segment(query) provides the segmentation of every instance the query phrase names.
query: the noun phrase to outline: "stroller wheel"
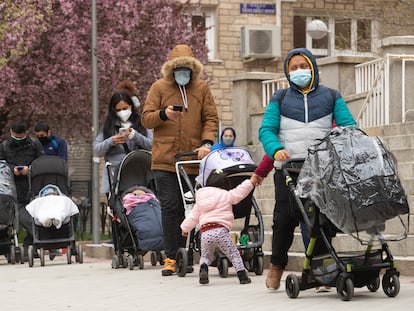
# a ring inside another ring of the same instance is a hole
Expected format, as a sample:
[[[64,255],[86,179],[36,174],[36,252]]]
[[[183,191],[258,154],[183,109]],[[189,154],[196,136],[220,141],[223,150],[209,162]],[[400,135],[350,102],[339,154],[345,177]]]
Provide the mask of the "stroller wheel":
[[[41,266],[45,266],[45,255],[44,248],[40,248],[39,253],[40,260]]]
[[[354,292],[354,287],[353,282],[351,278],[342,276],[340,275],[337,280],[336,283],[337,293],[343,301],[349,301],[352,299]]]
[[[16,262],[16,249],[15,245],[12,244],[10,248],[10,252],[8,258],[8,262],[12,264],[15,264]]]
[[[224,258],[221,258],[218,262],[218,267],[219,274],[221,278],[227,278],[228,274],[229,264],[228,260],[225,256]]]
[[[83,263],[83,248],[81,244],[78,244],[76,247],[76,257],[75,255],[76,262],[81,263]]]
[[[29,267],[33,267],[34,259],[34,249],[33,245],[29,245],[27,249],[28,253],[27,256],[28,254],[28,261]]]
[[[15,247],[16,264],[17,263],[18,263],[22,261],[22,255],[21,250],[19,246]]]
[[[187,252],[185,248],[180,248],[177,250],[176,259],[176,273],[179,277],[183,277],[186,275],[187,271],[188,261],[188,257]]]
[[[67,264],[71,264],[72,263],[71,258],[72,254],[72,250],[71,247],[67,247],[67,254],[66,252],[67,256]]]
[[[263,256],[255,256],[254,263],[254,271],[256,275],[262,275],[263,273],[264,267]]]
[[[142,254],[140,254],[137,256],[138,262],[138,266],[140,270],[144,269],[144,258]]]
[[[124,254],[122,254],[121,258],[121,262],[122,268],[126,268],[128,267],[128,263],[127,256]]]
[[[157,256],[156,252],[151,252],[151,258],[150,256],[151,264],[152,266],[156,266],[157,262]]]
[[[127,257],[128,267],[129,265],[129,270],[133,270],[135,265],[134,258],[134,256],[130,254]]]
[[[286,279],[285,284],[285,289],[287,294],[289,298],[297,298],[299,294],[300,290],[299,280],[297,276],[294,274],[289,274]]]
[[[400,283],[398,275],[394,273],[390,272],[387,271],[384,275],[382,279],[382,286],[385,294],[389,297],[395,297],[398,295],[400,288]]]
[[[379,289],[380,285],[380,278],[378,277],[376,277],[374,281],[373,281],[369,284],[367,284],[367,288],[372,292],[376,292]]]
[[[112,269],[118,269],[120,265],[119,259],[117,255],[114,255],[112,259],[112,261],[111,265]]]

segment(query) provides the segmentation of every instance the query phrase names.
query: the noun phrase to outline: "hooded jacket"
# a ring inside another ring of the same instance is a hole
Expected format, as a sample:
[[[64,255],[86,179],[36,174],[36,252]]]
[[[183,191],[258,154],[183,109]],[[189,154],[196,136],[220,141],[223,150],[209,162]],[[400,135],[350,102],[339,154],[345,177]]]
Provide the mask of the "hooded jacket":
[[[287,90],[277,90],[273,95],[265,112],[259,132],[259,139],[263,146],[266,153],[273,159],[275,154],[278,150],[285,149],[290,153],[291,157],[306,157],[308,147],[315,139],[323,137],[332,127],[332,122],[335,121],[338,126],[355,126],[356,123],[345,102],[337,90],[332,97],[331,89],[319,84],[319,74],[316,60],[310,51],[304,48],[290,50],[285,59],[284,66],[285,75],[289,82],[290,86]],[[308,88],[305,91],[290,81],[288,70],[289,61],[295,55],[303,55],[311,67],[312,78]]]
[[[191,211],[182,223],[181,227],[184,232],[189,232],[198,224],[202,225],[208,223],[216,223],[225,227],[230,231],[233,225],[234,220],[233,205],[237,204],[245,198],[254,188],[254,187],[250,180],[245,180],[235,188],[229,191],[215,187],[205,187],[196,191],[196,203]]]
[[[161,71],[163,77],[152,84],[148,93],[142,115],[142,125],[149,129],[154,128],[152,148],[152,170],[161,170],[175,172],[174,156],[179,153],[193,151],[207,141],[213,142],[218,128],[218,117],[216,105],[207,83],[200,78],[204,67],[193,55],[191,48],[186,45],[176,45],[170,53],[168,61],[163,64]],[[185,107],[182,92],[186,94],[189,109],[183,109],[183,117],[177,121],[166,119],[165,110],[169,105],[181,105]],[[185,67],[192,69],[191,80],[185,87],[181,87],[174,81],[174,68]],[[198,168],[188,169],[188,174],[198,174]]]

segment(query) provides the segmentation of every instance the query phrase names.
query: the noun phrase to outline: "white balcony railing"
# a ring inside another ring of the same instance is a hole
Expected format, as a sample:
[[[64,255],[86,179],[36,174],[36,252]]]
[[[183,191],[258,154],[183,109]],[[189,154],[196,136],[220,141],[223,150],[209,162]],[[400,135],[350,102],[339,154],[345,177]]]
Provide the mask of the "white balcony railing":
[[[262,81],[262,105],[263,107],[267,107],[271,97],[276,90],[286,88],[289,86],[288,82],[286,78],[278,78],[278,79]]]
[[[361,128],[385,125],[390,124],[390,99],[391,87],[397,89],[401,89],[401,123],[406,122],[406,117],[407,113],[413,111],[406,108],[406,74],[407,72],[406,63],[414,60],[414,55],[386,54],[383,58],[360,64],[355,66],[356,93],[368,92],[363,104],[356,118],[357,123]],[[391,67],[396,65],[400,66],[401,61],[401,86],[395,86],[396,81],[391,81],[390,77]]]

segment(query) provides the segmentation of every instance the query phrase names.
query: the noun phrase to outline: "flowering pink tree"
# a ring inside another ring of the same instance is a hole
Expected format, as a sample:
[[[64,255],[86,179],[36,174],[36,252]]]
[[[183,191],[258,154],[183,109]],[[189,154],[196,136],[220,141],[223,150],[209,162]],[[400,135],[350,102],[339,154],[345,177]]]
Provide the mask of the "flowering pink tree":
[[[92,78],[91,25],[91,1],[77,0],[54,0],[32,1],[4,1],[0,6],[0,15],[3,21],[0,25],[0,87],[0,126],[6,131],[12,119],[17,117],[25,119],[32,128],[38,119],[47,119],[54,131],[70,140],[91,141],[92,108],[91,93]],[[194,30],[188,29],[183,11],[189,4],[182,4],[173,0],[98,0],[97,4],[98,60],[99,98],[100,120],[105,115],[110,95],[118,81],[128,78],[136,82],[142,101],[152,82],[160,76],[160,69],[169,51],[175,44],[184,43],[191,45],[196,55],[203,63],[206,59],[206,52],[203,29]]]

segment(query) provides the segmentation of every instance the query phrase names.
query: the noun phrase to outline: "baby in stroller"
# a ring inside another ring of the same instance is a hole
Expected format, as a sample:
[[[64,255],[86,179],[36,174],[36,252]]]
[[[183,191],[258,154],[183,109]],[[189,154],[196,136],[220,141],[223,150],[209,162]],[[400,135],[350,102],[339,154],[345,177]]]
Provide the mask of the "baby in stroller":
[[[48,184],[41,189],[38,196],[26,206],[26,209],[33,218],[36,225],[46,227],[51,227],[52,225],[56,227],[56,229],[60,229],[62,225],[68,223],[72,216],[79,213],[78,208],[71,199],[62,193],[58,186],[52,184]]]
[[[244,266],[242,258],[236,246],[233,242],[229,234],[231,228],[234,220],[233,209],[233,205],[241,201],[253,190],[257,180],[255,175],[244,181],[234,189],[231,189],[231,184],[226,174],[222,170],[218,169],[211,172],[206,182],[206,186],[196,191],[196,203],[181,225],[182,235],[187,236],[189,232],[198,224],[200,224],[201,240],[201,251],[199,280],[200,284],[208,284],[208,266],[215,258],[215,252],[218,247],[224,253],[234,266],[241,285],[251,283]]]
[[[140,248],[144,252],[152,250],[153,251],[159,252],[163,250],[163,232],[161,222],[161,209],[159,201],[153,192],[149,189],[143,186],[133,186],[125,191],[126,194],[123,197],[123,203],[129,224],[134,228],[134,232]]]

